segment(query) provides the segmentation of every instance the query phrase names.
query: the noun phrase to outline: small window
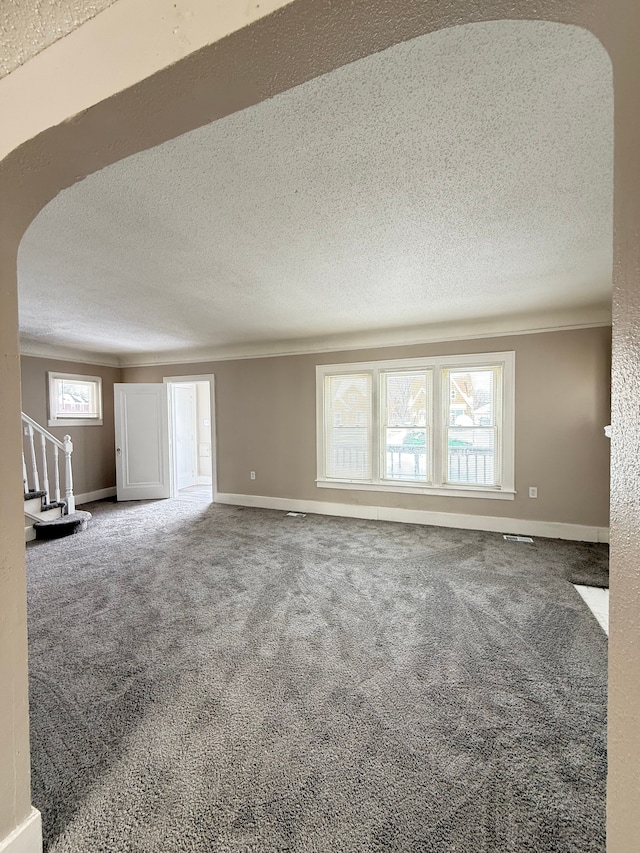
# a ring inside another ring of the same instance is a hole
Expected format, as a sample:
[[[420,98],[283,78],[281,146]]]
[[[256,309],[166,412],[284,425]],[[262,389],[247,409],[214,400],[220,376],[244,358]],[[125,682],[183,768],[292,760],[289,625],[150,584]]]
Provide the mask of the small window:
[[[48,377],[49,383],[49,413],[48,426],[102,425],[102,390],[100,377],[57,373],[49,372]]]

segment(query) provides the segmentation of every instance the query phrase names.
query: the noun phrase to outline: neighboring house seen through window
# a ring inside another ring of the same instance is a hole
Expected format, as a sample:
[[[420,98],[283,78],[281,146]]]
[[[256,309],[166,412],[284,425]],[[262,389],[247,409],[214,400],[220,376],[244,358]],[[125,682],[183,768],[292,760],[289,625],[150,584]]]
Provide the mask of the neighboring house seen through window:
[[[317,366],[318,468],[317,486],[328,488],[353,488],[514,499],[514,352],[322,366]]]
[[[48,372],[48,403],[49,409],[48,426],[102,425],[102,386],[100,377]]]

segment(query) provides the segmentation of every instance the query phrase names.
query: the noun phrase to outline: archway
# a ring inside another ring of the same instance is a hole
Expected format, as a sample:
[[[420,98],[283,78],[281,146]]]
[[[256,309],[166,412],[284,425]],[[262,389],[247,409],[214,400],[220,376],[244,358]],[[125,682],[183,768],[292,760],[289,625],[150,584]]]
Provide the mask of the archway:
[[[4,125],[0,139],[0,277],[3,310],[0,319],[1,362],[0,369],[5,404],[0,415],[0,472],[6,487],[0,500],[0,537],[2,541],[0,677],[4,689],[0,701],[0,804],[0,839],[27,820],[29,808],[24,576],[19,508],[12,503],[19,484],[19,389],[16,290],[16,254],[21,235],[36,212],[60,190],[103,166],[357,58],[422,33],[459,23],[501,18],[532,17],[526,3],[518,16],[511,3],[501,0],[460,9],[459,4],[417,9],[413,2],[353,0],[343,4],[297,0],[234,13],[222,2],[212,10],[187,18],[193,4],[181,3],[178,12],[163,18],[154,3],[120,3],[8,77],[0,91],[0,105],[16,119]],[[618,0],[604,8],[549,0],[538,7],[536,17],[587,27],[601,40],[612,58],[616,96],[614,339],[614,415],[612,517],[613,557],[610,712],[609,850],[626,851],[640,834],[640,817],[635,806],[638,792],[640,678],[638,657],[640,588],[640,542],[636,530],[638,503],[638,383],[628,381],[638,370],[640,248],[635,237],[640,229],[640,120],[636,113],[636,88],[640,67],[635,38],[640,26],[640,8],[634,0]],[[110,56],[114,36],[127,30],[131,52],[117,65]]]

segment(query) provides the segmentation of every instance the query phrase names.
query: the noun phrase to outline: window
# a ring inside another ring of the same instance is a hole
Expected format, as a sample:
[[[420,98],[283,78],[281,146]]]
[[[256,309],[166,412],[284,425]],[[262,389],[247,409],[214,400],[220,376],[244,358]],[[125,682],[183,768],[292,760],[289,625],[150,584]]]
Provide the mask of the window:
[[[435,358],[317,366],[318,442],[318,486],[328,488],[354,488],[510,499],[514,498],[514,352]]]
[[[49,426],[98,425],[102,425],[102,397],[101,378],[93,376],[73,375],[49,372],[48,381]]]
[[[367,373],[356,373],[343,375],[327,376],[324,383],[324,430],[326,451],[326,476],[333,479],[369,480],[372,476],[371,457],[371,406],[372,394],[371,375]]]

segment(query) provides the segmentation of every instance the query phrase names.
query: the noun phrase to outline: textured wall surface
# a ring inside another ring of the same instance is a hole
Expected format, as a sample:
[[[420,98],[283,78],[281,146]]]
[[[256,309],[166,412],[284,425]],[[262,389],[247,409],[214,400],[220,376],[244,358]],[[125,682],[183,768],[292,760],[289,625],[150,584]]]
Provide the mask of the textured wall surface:
[[[74,30],[79,26],[112,4],[116,0],[2,0],[0,7],[0,77],[8,74],[51,44]]]

